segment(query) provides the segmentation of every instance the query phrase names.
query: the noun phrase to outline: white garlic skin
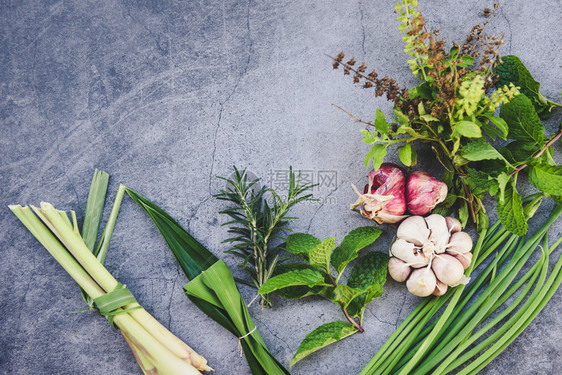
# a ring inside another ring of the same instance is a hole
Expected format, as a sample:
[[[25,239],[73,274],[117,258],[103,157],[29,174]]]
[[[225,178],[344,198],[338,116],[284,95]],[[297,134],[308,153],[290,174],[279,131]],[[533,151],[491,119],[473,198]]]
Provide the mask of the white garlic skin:
[[[444,283],[442,282],[438,279],[436,279],[436,287],[433,293],[432,294],[436,296],[440,296],[445,294],[447,292],[448,286]]]
[[[405,240],[398,238],[391,246],[390,251],[391,255],[398,258],[414,268],[418,268],[429,264],[429,258],[426,258],[423,253],[419,252],[419,251],[414,244]]]
[[[407,280],[412,270],[412,268],[405,262],[395,257],[390,257],[388,264],[388,270],[390,275],[395,281],[399,282],[403,282]]]
[[[433,214],[425,218],[425,220],[430,231],[429,241],[435,243],[434,250],[437,254],[444,253],[449,242],[450,235],[446,220],[443,216],[437,214]]]
[[[420,216],[410,216],[403,221],[398,228],[397,233],[397,237],[406,241],[414,244],[417,246],[422,246],[429,241],[430,230],[428,229],[427,224],[424,218]]]
[[[465,232],[456,232],[451,235],[448,246],[447,245],[447,250],[456,251],[463,253],[471,252],[473,244],[471,237]]]
[[[442,254],[435,257],[432,261],[432,269],[439,280],[450,286],[457,285],[464,275],[464,270],[463,266],[460,261],[453,256],[446,254]]]
[[[431,295],[435,290],[437,281],[435,275],[431,269],[427,268],[420,269],[415,269],[411,274],[406,283],[408,290],[413,294],[417,296],[424,297]]]
[[[459,220],[453,217],[447,217],[445,218],[447,225],[448,229],[451,234],[454,233],[459,232],[462,230],[462,226]]]

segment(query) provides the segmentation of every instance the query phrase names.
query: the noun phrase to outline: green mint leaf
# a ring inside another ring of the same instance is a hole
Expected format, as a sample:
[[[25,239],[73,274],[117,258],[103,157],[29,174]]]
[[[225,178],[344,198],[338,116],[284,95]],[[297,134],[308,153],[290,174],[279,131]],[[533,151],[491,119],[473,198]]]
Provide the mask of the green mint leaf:
[[[394,108],[394,114],[396,118],[400,125],[407,126],[411,123],[410,122],[409,117],[404,114],[400,109],[396,108]]]
[[[326,346],[351,335],[357,332],[357,331],[352,324],[341,321],[332,322],[324,324],[309,333],[301,343],[297,351],[290,364],[292,366],[310,354]]]
[[[373,169],[379,169],[384,160],[387,152],[387,145],[383,144],[374,144],[367,154],[365,158],[365,166],[367,169],[372,158],[373,160]]]
[[[514,141],[498,150],[509,162],[513,164],[526,161],[529,159],[541,149],[534,142],[524,141]]]
[[[382,135],[386,135],[388,132],[388,127],[389,125],[385,118],[385,116],[384,112],[383,112],[378,109],[376,111],[376,115],[374,125],[378,132]]]
[[[323,241],[308,253],[309,259],[309,263],[314,266],[318,267],[329,272],[329,268],[330,260],[332,253],[335,247],[335,238],[328,237],[327,239]]]
[[[367,143],[370,144],[372,144],[378,141],[379,139],[376,133],[373,133],[366,129],[361,129],[360,131],[363,135],[363,136],[362,140]]]
[[[364,290],[360,289],[356,289],[344,284],[339,284],[335,289],[335,295],[334,300],[343,304],[346,309],[353,299],[364,293]]]
[[[286,250],[291,253],[296,254],[302,254],[304,255],[308,253],[322,242],[322,241],[309,234],[303,233],[295,233],[288,236],[286,240]]]
[[[363,290],[365,292],[354,298],[352,302],[349,304],[348,311],[352,316],[358,316],[362,315],[365,306],[374,299],[382,296],[383,288],[386,281],[387,270],[389,257],[385,254],[380,252],[372,252],[362,257],[360,261],[354,267],[347,284],[354,290]]]
[[[468,143],[461,148],[461,155],[466,159],[470,161],[492,160],[496,159],[506,161],[504,157],[491,145],[484,140],[476,140]]]
[[[507,137],[509,132],[509,128],[505,120],[500,117],[494,116],[490,114],[485,114],[484,116],[493,124],[497,127],[501,133],[501,135],[497,135],[503,139],[507,139],[505,138]]]
[[[554,166],[542,163],[537,163],[531,167],[529,174],[529,181],[539,190],[553,196],[562,196],[562,166]]]
[[[549,101],[540,93],[540,83],[534,80],[531,74],[518,57],[513,55],[509,55],[507,56],[502,56],[502,63],[497,66],[494,70],[499,79],[496,85],[497,87],[501,87],[510,83],[511,83],[520,88],[520,92],[529,98],[534,106],[537,112],[546,117],[549,116],[552,108],[556,103]]]
[[[499,198],[499,194],[497,201],[497,211],[500,222],[503,224],[508,231],[519,236],[524,236],[527,232],[528,228],[522,203],[522,199],[516,189],[514,179],[512,183],[506,188],[503,203]]]
[[[545,136],[544,138],[545,129],[540,120],[531,102],[531,100],[524,95],[516,95],[510,102],[503,104],[500,110],[500,116],[505,120],[509,127],[509,138],[528,142],[532,141],[540,147],[544,146],[545,142]]]
[[[323,275],[318,271],[310,269],[304,269],[300,270],[291,271],[272,277],[260,287],[259,294],[267,294],[280,289],[293,286],[305,285],[309,287],[312,287],[324,281]]]
[[[406,143],[401,149],[399,153],[399,157],[402,163],[407,166],[409,167],[414,166],[417,162],[417,152],[413,148],[410,143]]]
[[[299,286],[291,286],[277,290],[276,293],[282,297],[288,299],[298,299],[312,295],[322,295],[329,299],[333,296],[332,288],[328,288],[323,286],[317,286],[309,287],[305,285]],[[320,271],[320,269],[304,263],[281,263],[274,268],[274,276],[285,273],[290,271],[308,269]],[[330,283],[328,276],[323,274],[325,283]]]
[[[472,121],[460,121],[453,124],[453,137],[460,137],[462,136],[468,138],[478,138],[482,137],[482,133],[480,127]]]
[[[347,235],[339,246],[335,249],[331,259],[331,263],[338,272],[341,273],[347,264],[352,260],[356,258],[359,251],[365,247],[371,244],[379,237],[382,232],[379,228],[372,226],[365,227],[360,227],[353,230]]]
[[[482,171],[470,168],[466,168],[469,176],[464,179],[464,182],[468,185],[470,189],[474,194],[479,195],[483,193],[488,191],[492,195],[496,194],[499,186],[497,180],[486,173]]]
[[[507,184],[510,180],[511,176],[503,172],[497,176],[499,194],[498,195],[498,199],[500,202],[504,202],[505,198],[505,192]]]

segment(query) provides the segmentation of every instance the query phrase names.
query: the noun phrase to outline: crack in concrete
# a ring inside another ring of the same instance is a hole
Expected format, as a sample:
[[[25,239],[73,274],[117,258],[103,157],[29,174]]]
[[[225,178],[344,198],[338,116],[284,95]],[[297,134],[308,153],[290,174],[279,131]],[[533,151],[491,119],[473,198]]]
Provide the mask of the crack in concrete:
[[[365,44],[366,35],[364,21],[363,23],[364,16],[362,7],[362,3],[361,1],[358,3],[360,15],[360,23],[362,31],[362,41],[361,43],[363,54],[364,59],[366,55]]]
[[[389,325],[394,327],[395,325],[394,323],[388,322],[381,319],[377,317],[375,313],[368,307],[366,305],[366,310],[370,312],[370,313],[375,319],[381,323]]]
[[[174,292],[175,291],[177,282],[180,276],[180,273],[179,268],[177,262],[176,263],[176,276],[174,279],[172,286],[170,300],[169,302],[167,312],[168,310],[168,322],[167,326],[171,331],[171,321],[172,319],[171,308],[173,300]]]
[[[510,22],[506,15],[504,14],[503,10],[503,6],[500,6],[499,9],[502,16],[505,20],[508,26],[509,34],[509,46],[508,53],[510,53],[511,55],[512,45],[512,30]]]
[[[406,294],[402,293],[403,295],[403,300],[401,306],[397,315],[396,322],[394,324],[395,327],[398,327],[398,323],[400,319],[401,314],[406,302]]]
[[[217,124],[215,130],[213,141],[213,148],[211,165],[209,175],[209,193],[211,190],[212,180],[215,161],[215,157],[217,148],[217,144],[216,142],[219,130],[221,126],[222,115],[224,110],[224,107],[229,101],[236,91],[242,79],[247,73],[250,63],[252,55],[253,43],[251,34],[250,19],[250,0],[248,2],[246,19],[248,40],[248,56],[243,70],[240,74],[230,93],[229,93],[224,101],[220,103],[220,107]]]

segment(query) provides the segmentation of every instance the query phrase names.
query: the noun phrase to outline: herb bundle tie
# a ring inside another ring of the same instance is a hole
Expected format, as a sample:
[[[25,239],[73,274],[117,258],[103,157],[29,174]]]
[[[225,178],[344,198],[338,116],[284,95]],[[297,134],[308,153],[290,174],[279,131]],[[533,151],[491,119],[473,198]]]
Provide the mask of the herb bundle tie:
[[[240,337],[238,337],[238,348],[240,357],[244,356],[243,355],[243,350],[241,340],[247,337],[253,333],[255,330],[256,332],[257,327],[253,326],[255,327],[250,331],[244,335]],[[259,294],[258,295],[259,297]]]
[[[110,292],[94,299],[94,305],[100,315],[104,316],[111,324],[111,325],[115,327],[113,323],[114,316],[132,311],[141,308],[134,296],[125,285],[118,283],[116,287]],[[138,305],[128,308],[124,308],[125,306],[136,303]]]

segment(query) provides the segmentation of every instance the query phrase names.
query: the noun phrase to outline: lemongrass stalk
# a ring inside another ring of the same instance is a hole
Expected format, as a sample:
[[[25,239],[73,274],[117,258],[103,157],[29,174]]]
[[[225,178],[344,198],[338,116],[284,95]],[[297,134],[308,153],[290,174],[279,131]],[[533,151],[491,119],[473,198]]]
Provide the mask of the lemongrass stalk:
[[[89,250],[82,238],[74,233],[72,228],[65,213],[56,209],[49,203],[41,202],[41,209],[31,206],[36,213],[59,239],[94,280],[108,293],[114,290],[119,285],[117,281]],[[62,217],[61,212],[66,218],[66,220]]]
[[[132,352],[139,365],[141,369],[145,375],[157,375],[158,371],[152,362],[122,331],[121,333],[124,338]]]
[[[109,176],[106,172],[96,169],[93,176],[87,201],[85,212],[86,212],[82,228],[82,235],[85,243],[90,250],[93,251],[97,237],[100,222],[103,211],[106,194],[109,181]]]
[[[89,295],[94,299],[104,294],[104,292],[100,287],[84,270],[53,235],[37,217],[33,213],[28,206],[23,207],[19,205],[10,205],[9,208],[55,259],[65,270],[79,285]]]
[[[62,216],[60,211],[47,204],[43,204],[44,208],[35,210],[39,217],[45,218],[45,223],[68,247],[67,249],[62,245],[28,207],[10,206],[10,208],[22,222],[88,295],[93,299],[104,295],[105,291],[96,282],[69,253],[69,250],[73,250],[72,245],[82,246],[82,251],[74,251],[75,254],[83,254],[92,259],[80,264],[87,264],[99,274],[103,275],[99,268],[103,269],[111,277],[105,279],[106,287],[111,279],[116,281],[87,248],[79,236],[75,232],[66,215]],[[125,313],[119,314],[114,317],[114,323],[155,365],[161,374],[177,374],[178,368],[184,368],[187,374],[196,373],[190,369],[196,369],[190,364],[192,359],[202,366],[201,371],[211,369],[202,362],[206,361],[185,344],[166,329],[142,308]],[[136,303],[125,305],[125,309],[141,306]],[[132,317],[133,313],[142,324]],[[185,367],[185,364],[192,368]]]
[[[115,199],[110,215],[107,222],[103,233],[95,253],[96,257],[102,265],[104,263],[108,248],[115,225],[120,208],[121,204],[126,188],[123,184],[120,184]]]

